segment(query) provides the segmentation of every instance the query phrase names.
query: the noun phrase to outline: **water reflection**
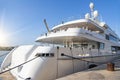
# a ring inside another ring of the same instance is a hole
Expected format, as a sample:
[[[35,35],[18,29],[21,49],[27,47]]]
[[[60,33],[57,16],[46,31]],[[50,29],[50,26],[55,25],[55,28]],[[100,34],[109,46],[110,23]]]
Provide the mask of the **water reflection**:
[[[8,53],[11,51],[0,51],[0,66],[2,64],[2,60],[3,61],[7,54]],[[0,80],[1,80],[1,79],[0,78]]]

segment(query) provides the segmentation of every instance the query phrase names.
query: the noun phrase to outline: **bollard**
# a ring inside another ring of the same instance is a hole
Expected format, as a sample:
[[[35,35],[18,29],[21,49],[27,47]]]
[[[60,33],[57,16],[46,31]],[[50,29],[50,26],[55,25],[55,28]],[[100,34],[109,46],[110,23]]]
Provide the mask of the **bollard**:
[[[114,68],[115,64],[111,62],[110,62],[108,63],[107,64],[107,70],[110,71],[114,71],[115,69]]]

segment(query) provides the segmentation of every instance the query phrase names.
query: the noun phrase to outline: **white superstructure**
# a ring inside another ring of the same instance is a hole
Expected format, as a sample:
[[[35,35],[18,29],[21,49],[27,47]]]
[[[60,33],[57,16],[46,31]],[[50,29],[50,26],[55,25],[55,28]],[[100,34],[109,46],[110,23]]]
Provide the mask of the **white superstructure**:
[[[98,16],[99,15],[97,10],[94,11],[94,4],[90,3],[91,14],[87,13],[85,16],[85,19],[81,19],[67,22],[61,24],[54,27],[50,30],[49,30],[47,26],[48,32],[41,36],[36,39],[36,42],[39,42],[44,45],[40,46],[36,45],[25,45],[16,47],[13,51],[10,52],[4,60],[2,64],[1,69],[3,72],[6,68],[10,69],[16,66],[18,67],[12,70],[11,69],[11,73],[15,76],[17,80],[53,80],[57,78],[83,70],[90,68],[93,66],[97,65],[111,61],[120,57],[120,39],[115,32],[111,30],[109,26],[104,22],[99,21]],[[32,59],[33,59],[35,60],[33,60],[25,64],[20,66],[17,65],[24,63]],[[36,57],[38,58],[34,59]]]

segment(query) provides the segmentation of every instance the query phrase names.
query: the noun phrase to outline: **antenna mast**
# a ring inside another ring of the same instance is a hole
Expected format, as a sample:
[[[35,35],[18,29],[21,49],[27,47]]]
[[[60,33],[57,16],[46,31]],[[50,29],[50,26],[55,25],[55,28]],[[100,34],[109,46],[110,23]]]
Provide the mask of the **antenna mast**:
[[[44,19],[44,23],[46,27],[48,32],[50,32],[50,30],[46,21],[46,19]]]
[[[89,6],[91,11],[91,17],[93,20],[94,16],[94,4],[91,2]]]

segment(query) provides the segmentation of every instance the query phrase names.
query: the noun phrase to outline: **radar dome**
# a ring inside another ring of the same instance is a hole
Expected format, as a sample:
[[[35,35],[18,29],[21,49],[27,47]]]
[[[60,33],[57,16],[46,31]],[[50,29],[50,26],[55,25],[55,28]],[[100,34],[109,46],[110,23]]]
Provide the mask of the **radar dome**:
[[[105,24],[105,22],[101,22],[100,25],[101,26],[103,27]]]
[[[90,18],[90,14],[88,12],[87,14],[86,12],[85,19],[89,19]]]
[[[91,10],[92,9],[94,8],[94,3],[91,2],[89,6]]]
[[[98,10],[94,11],[93,16],[94,14],[94,18],[98,17],[98,11],[96,11]]]

